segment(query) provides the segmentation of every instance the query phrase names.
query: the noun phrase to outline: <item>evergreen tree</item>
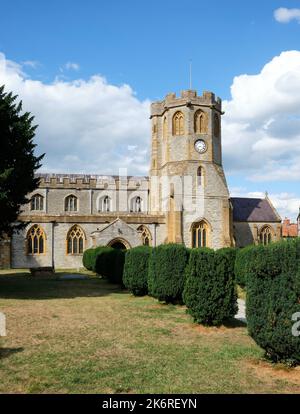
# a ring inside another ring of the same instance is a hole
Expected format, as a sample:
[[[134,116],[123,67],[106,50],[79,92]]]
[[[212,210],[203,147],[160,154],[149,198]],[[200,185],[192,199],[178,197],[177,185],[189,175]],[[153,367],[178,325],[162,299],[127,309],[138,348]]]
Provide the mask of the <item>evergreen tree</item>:
[[[34,177],[34,173],[41,165],[40,163],[44,155],[34,156],[34,150],[36,146],[33,141],[37,126],[32,125],[34,117],[28,112],[22,113],[22,102],[17,103],[17,97],[10,93],[5,93],[3,85],[0,88],[0,192],[0,237],[6,234],[10,235],[15,230],[20,229],[27,223],[16,223],[16,219],[21,211],[21,206],[28,202],[26,195],[36,189],[40,180]]]

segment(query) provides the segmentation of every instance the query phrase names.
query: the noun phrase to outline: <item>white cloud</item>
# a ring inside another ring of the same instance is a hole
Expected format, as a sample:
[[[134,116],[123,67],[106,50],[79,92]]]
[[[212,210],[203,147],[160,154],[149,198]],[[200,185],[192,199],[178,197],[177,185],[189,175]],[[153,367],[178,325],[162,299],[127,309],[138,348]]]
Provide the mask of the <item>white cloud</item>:
[[[40,63],[38,61],[32,60],[25,60],[27,61],[23,61],[22,64],[23,66],[27,66],[32,68],[35,69],[40,66]]]
[[[78,71],[80,69],[80,65],[78,63],[72,62],[68,62],[62,67],[67,70],[71,70]]]
[[[300,23],[300,9],[298,8],[292,8],[290,9],[282,7],[277,9],[274,12],[274,19],[280,23],[288,23],[293,20],[299,21],[297,22]]]
[[[35,115],[35,122],[39,125],[36,138],[38,153],[46,152],[43,164],[42,171],[53,172],[60,172],[116,174],[121,167],[129,168],[130,174],[148,174],[148,153],[150,141],[149,110],[150,101],[141,101],[136,98],[132,89],[127,85],[116,86],[108,84],[105,78],[99,75],[94,76],[87,80],[66,81],[58,79],[49,84],[30,79],[25,73],[22,66],[12,61],[7,60],[5,56],[0,53],[0,84],[5,84],[6,90],[18,94],[23,101],[23,108]],[[129,150],[134,146],[135,150]]]
[[[24,109],[33,113],[38,127],[36,140],[38,153],[45,152],[42,171],[53,172],[116,174],[120,168],[128,168],[129,174],[147,174],[149,166],[150,136],[149,107],[151,102],[139,100],[129,85],[116,86],[109,84],[103,76],[97,75],[87,80],[80,79],[72,81],[57,77],[53,82],[48,84],[32,79],[25,74],[26,66],[8,60],[0,52],[0,84],[5,84],[7,90],[11,90],[23,100]],[[280,54],[266,64],[257,75],[241,75],[234,78],[231,88],[231,99],[224,102],[225,115],[223,119],[223,145],[224,163],[227,173],[236,173],[249,180],[260,182],[268,182],[266,188],[272,189],[271,181],[294,182],[296,192],[300,178],[300,51],[288,51]],[[279,206],[285,205],[286,213],[296,214],[300,200],[300,195],[288,195],[285,199],[281,193],[274,193]]]
[[[243,171],[251,180],[268,181],[272,180],[283,181],[292,180],[296,181],[300,180],[300,170],[299,166],[300,156],[300,51],[286,51],[275,57],[263,67],[260,73],[255,75],[242,75],[235,77],[231,89],[232,100],[224,101],[225,115],[223,119],[223,139],[225,164],[229,172]]]

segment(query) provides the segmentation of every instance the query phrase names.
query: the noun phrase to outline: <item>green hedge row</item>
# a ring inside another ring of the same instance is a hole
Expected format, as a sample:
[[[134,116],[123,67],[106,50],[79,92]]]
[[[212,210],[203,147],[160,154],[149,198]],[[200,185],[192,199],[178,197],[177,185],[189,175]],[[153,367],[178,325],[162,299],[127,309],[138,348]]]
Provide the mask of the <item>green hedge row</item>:
[[[237,311],[237,296],[235,287],[234,274],[235,249],[222,249],[217,252],[209,249],[187,249],[183,245],[173,244],[166,244],[152,249],[137,248],[129,250],[126,254],[123,282],[126,287],[134,294],[147,294],[147,288],[150,295],[162,301],[174,303],[183,301],[187,306],[189,312],[197,322],[209,325],[219,325],[235,315]]]
[[[197,322],[212,325],[221,324],[236,313],[236,296],[234,284],[234,269],[235,249],[223,249],[216,253],[209,249],[187,249],[184,245],[176,244],[166,244],[153,248],[145,246],[141,246],[131,249],[126,252],[108,247],[101,247],[84,252],[84,266],[89,266],[100,275],[107,278],[112,283],[123,283],[125,287],[135,295],[143,295],[148,294],[160,300],[169,303],[183,303],[183,298],[189,312]]]
[[[83,265],[86,269],[91,271],[95,271],[95,263],[97,254],[101,251],[102,247],[100,246],[101,247],[92,248],[85,250],[83,254]]]
[[[237,312],[237,295],[235,285],[233,269],[234,265],[234,253],[232,249],[223,249],[216,252],[207,248],[203,249],[192,249],[189,262],[186,272],[186,281],[183,296],[184,302],[188,309],[188,313],[191,314],[196,322],[206,325],[219,325],[234,317]]]
[[[295,240],[273,243],[268,246],[250,246],[243,249],[222,249],[215,251],[208,249],[187,249],[182,245],[174,244],[162,245],[154,248],[146,247],[137,247],[126,252],[107,247],[90,249],[84,253],[84,265],[107,278],[114,283],[122,283],[135,295],[144,295],[148,293],[158,299],[167,302],[184,302],[195,321],[207,325],[220,325],[237,313],[237,298],[235,281],[243,286],[247,285],[246,312],[249,333],[259,346],[265,350],[267,355],[275,361],[287,361],[300,364],[300,337],[292,335],[292,329],[297,319],[295,315],[300,312],[300,238]]]
[[[115,249],[111,247],[100,246],[98,247],[85,250],[83,254],[83,265],[87,270],[91,270],[104,277],[108,279],[112,283],[122,284],[123,271],[125,258],[125,251]]]
[[[224,254],[227,258],[228,259],[229,271],[232,276],[235,276],[235,268],[236,258],[238,251],[238,249],[234,248],[224,248],[220,249],[216,252]]]
[[[151,253],[151,247],[147,246],[138,246],[127,251],[125,257],[125,261],[123,279],[124,286],[136,296],[142,296],[148,294],[148,273],[149,261]]]
[[[95,264],[95,272],[100,275],[108,279],[111,283],[122,284],[123,273],[125,258],[125,251],[117,249],[110,247],[100,247],[96,255]]]
[[[181,302],[184,285],[185,275],[185,270],[188,260],[189,252],[184,245],[176,244],[166,244],[153,248],[150,258],[148,280],[148,284],[149,294],[161,301],[164,301],[168,303]]]
[[[260,246],[252,248],[251,260],[248,264],[247,275],[247,286],[246,313],[249,333],[259,346],[265,350],[267,355],[275,361],[289,361],[295,363],[300,363],[300,343],[299,336],[292,335],[292,328],[295,321],[292,320],[294,314],[300,311],[300,238],[292,241],[285,241],[272,244],[266,247]]]
[[[237,250],[236,255],[234,270],[236,281],[240,286],[244,287],[248,284],[247,283],[248,276],[251,270],[252,263],[255,255],[255,247],[257,246],[251,245]]]

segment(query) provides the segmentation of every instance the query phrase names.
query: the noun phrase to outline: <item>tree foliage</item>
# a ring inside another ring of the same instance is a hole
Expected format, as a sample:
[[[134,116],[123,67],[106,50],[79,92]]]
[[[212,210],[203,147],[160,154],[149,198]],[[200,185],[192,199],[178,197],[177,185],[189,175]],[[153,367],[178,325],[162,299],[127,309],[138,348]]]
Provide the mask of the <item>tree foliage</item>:
[[[119,284],[123,285],[123,273],[125,258],[125,251],[117,249],[107,246],[102,246],[97,248],[95,260],[94,270],[97,274],[102,276],[108,279],[112,283]]]
[[[124,270],[123,277],[123,282],[126,288],[130,291],[136,296],[142,296],[148,294],[148,275],[149,261],[151,253],[152,248],[148,246],[139,246],[126,251]]]
[[[34,177],[34,173],[41,165],[40,163],[44,155],[35,156],[34,151],[36,146],[33,142],[37,126],[32,124],[34,117],[28,112],[22,113],[22,102],[17,103],[17,97],[10,93],[5,93],[4,86],[0,86],[0,135],[1,139],[0,162],[0,236],[5,233],[9,235],[16,229],[22,228],[24,224],[15,222],[21,211],[21,206],[28,202],[26,195],[36,189],[40,180]]]
[[[148,284],[149,294],[154,297],[162,301],[173,303],[173,302],[182,301],[182,294],[184,286],[185,274],[185,269],[188,261],[189,251],[184,245],[176,244],[166,244],[153,248],[150,258],[149,267]]]
[[[206,325],[219,325],[231,318],[233,318],[237,311],[237,296],[235,288],[232,259],[233,254],[223,250],[215,251],[205,248],[192,249],[188,265],[186,271],[186,279],[183,296],[184,302],[188,309],[188,313],[191,314],[196,322]]]
[[[251,270],[251,265],[256,251],[256,247],[255,245],[251,245],[237,250],[234,272],[235,272],[236,283],[243,287],[247,286],[247,281],[248,275]]]
[[[265,350],[267,355],[274,361],[280,361],[300,364],[300,345],[299,336],[293,335],[292,330],[294,324],[293,315],[298,315],[296,320],[299,320],[300,308],[299,300],[300,296],[300,239],[290,241],[284,241],[272,244],[266,247],[262,246],[255,247],[254,253],[251,257],[251,263],[248,264],[247,285],[246,312],[249,333],[259,346]]]
[[[86,249],[83,254],[83,259],[82,257],[83,265],[86,269],[91,271],[95,271],[95,265],[96,259],[98,252],[100,252],[102,248],[102,246],[98,246],[98,247]]]

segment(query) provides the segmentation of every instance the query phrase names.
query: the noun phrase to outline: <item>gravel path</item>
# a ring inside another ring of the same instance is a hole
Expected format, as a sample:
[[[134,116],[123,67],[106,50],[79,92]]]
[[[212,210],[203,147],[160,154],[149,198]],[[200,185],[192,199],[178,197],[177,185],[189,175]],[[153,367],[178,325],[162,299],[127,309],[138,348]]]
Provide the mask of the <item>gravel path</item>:
[[[241,321],[246,323],[246,310],[245,301],[241,299],[238,299],[238,312],[235,317],[237,319]]]

